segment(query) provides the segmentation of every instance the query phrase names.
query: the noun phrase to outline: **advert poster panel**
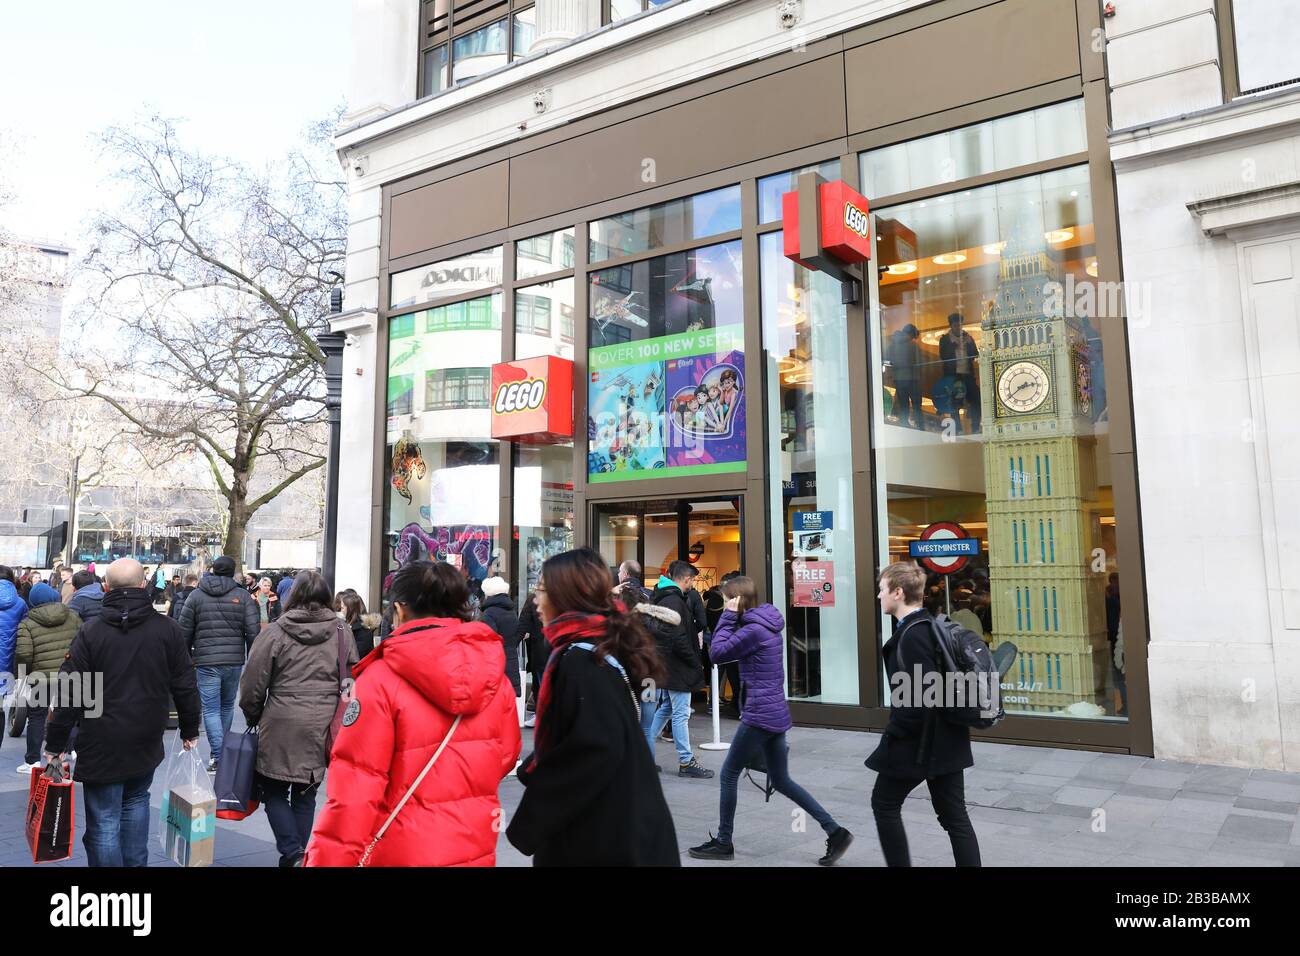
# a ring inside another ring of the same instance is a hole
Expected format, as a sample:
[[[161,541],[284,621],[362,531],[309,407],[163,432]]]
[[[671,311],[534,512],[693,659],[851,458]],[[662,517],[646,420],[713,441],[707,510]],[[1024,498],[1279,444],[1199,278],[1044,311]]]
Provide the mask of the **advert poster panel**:
[[[793,606],[805,608],[828,608],[835,606],[834,579],[834,563],[830,561],[797,561],[792,562],[793,586]]]

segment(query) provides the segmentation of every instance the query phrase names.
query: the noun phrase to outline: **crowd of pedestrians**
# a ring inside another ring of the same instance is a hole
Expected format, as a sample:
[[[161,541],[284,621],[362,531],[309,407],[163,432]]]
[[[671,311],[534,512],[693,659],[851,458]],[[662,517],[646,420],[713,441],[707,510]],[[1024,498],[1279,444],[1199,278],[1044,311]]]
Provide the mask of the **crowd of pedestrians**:
[[[613,576],[600,553],[586,548],[553,555],[521,603],[500,575],[473,582],[447,562],[414,561],[402,566],[388,582],[383,615],[371,613],[356,590],[337,591],[315,570],[273,578],[240,574],[233,558],[219,557],[204,574],[151,572],[133,558],[118,559],[100,579],[89,569],[53,575],[60,588],[0,566],[0,663],[30,675],[102,676],[104,709],[92,715],[83,701],[57,700],[29,716],[22,774],[71,759],[85,791],[85,846],[91,865],[143,865],[147,859],[148,799],[170,720],[187,750],[207,737],[209,773],[217,773],[236,704],[257,735],[256,792],[272,830],[282,866],[495,865],[499,832],[537,865],[680,865],[681,853],[655,753],[660,733],[670,727],[679,777],[703,782],[716,775],[697,760],[688,735],[692,702],[712,664],[726,673],[739,722],[720,770],[717,829],[687,853],[699,860],[733,860],[739,777],[755,768],[767,774],[769,790],[786,797],[824,829],[828,867],[844,857],[854,838],[789,772],[790,715],[783,666],[785,620],[776,606],[760,602],[756,582],[734,571],[702,598],[691,562],[675,560],[649,589],[636,562],[625,562]],[[924,781],[959,865],[980,865],[979,846],[965,807],[963,771],[972,765],[969,728],[934,706],[892,706],[886,731],[865,764],[877,773],[870,801],[887,864],[911,865],[900,810],[908,794]],[[941,668],[936,627],[924,601],[925,574],[913,564],[894,564],[880,574],[880,607],[898,621],[883,653],[889,676]],[[524,788],[518,808],[506,822],[497,791],[513,771]],[[533,728],[532,751],[522,756],[521,724]]]

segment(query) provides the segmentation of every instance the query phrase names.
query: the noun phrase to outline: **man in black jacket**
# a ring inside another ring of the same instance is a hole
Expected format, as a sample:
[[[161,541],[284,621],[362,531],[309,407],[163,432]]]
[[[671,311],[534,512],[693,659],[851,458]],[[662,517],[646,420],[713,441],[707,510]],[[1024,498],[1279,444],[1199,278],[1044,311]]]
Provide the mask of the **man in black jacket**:
[[[870,800],[882,848],[888,866],[911,866],[901,812],[905,799],[924,780],[940,823],[948,833],[957,866],[979,866],[981,862],[977,839],[964,800],[964,769],[973,766],[969,727],[949,721],[943,712],[946,694],[941,692],[937,702],[925,698],[926,675],[938,673],[940,689],[946,687],[933,618],[923,605],[927,574],[914,563],[902,562],[890,565],[881,572],[879,598],[883,610],[897,619],[893,635],[881,650],[891,683],[891,704],[888,723],[876,750],[864,762],[878,774]]]
[[[702,685],[703,671],[699,655],[699,626],[686,593],[693,592],[696,569],[688,561],[676,560],[669,566],[667,576],[660,578],[651,602],[656,606],[669,608],[679,616],[681,622],[671,629],[667,643],[660,640],[659,645],[667,673],[666,687],[659,689],[655,708],[647,724],[645,719],[647,708],[643,708],[643,723],[652,748],[656,737],[670,718],[674,743],[679,760],[679,776],[707,779],[714,776],[714,772],[701,766],[694,756],[689,743],[689,718],[692,692]]]
[[[78,679],[83,692],[58,701],[46,731],[47,759],[61,762],[71,729],[78,724],[76,779],[82,782],[86,819],[84,842],[90,866],[146,866],[148,857],[149,791],[157,767],[163,760],[163,739],[169,711],[169,694],[176,702],[184,748],[191,749],[198,744],[200,706],[191,659],[177,624],[153,610],[141,563],[127,557],[113,562],[105,575],[102,614],[81,627],[59,672]],[[102,686],[94,686],[102,674]]]
[[[189,572],[184,579],[184,585],[175,591],[168,613],[169,617],[179,622],[180,616],[185,600],[196,590],[199,580],[198,576]]]
[[[195,591],[186,598],[180,614],[181,631],[192,652],[210,752],[209,772],[216,772],[225,735],[230,729],[242,671],[249,650],[260,629],[260,616],[257,603],[251,595],[236,584],[234,560],[223,555],[213,562],[210,572],[204,575]]]
[[[486,578],[482,585],[485,598],[481,610],[481,620],[490,627],[502,638],[505,655],[506,675],[514,689],[516,698],[520,696],[521,686],[518,650],[520,630],[520,621],[509,593],[508,583],[500,576]]]

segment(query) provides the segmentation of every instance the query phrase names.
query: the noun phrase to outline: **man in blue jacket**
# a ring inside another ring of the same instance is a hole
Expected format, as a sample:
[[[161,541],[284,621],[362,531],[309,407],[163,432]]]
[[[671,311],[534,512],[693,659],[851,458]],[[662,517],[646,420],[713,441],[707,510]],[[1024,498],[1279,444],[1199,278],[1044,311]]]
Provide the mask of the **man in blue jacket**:
[[[292,587],[294,579],[294,571],[291,569],[284,572],[276,587],[277,597],[282,610],[285,605],[289,592]]]
[[[13,570],[9,566],[0,565],[0,675],[13,675],[17,629],[19,624],[28,613],[27,604],[19,594],[17,589]],[[0,693],[6,693],[9,687],[0,687]],[[0,676],[7,683],[7,678]]]
[[[68,602],[68,607],[79,615],[84,625],[99,616],[104,596],[103,588],[94,573],[84,570],[75,573],[71,579],[75,592]]]

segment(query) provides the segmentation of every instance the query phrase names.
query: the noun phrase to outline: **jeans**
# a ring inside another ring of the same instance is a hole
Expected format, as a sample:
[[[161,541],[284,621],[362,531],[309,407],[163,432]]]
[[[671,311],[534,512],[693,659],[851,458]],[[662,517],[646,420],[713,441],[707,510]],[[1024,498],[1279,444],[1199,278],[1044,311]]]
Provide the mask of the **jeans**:
[[[154,774],[152,770],[147,773],[118,783],[104,784],[83,783],[83,797],[86,825],[83,841],[90,867],[142,867],[147,865],[150,809],[149,792]]]
[[[196,669],[197,684],[202,707],[204,726],[208,738],[211,760],[219,762],[225,734],[229,732],[233,719],[234,707],[238,694],[242,665],[224,665],[220,666],[201,666]]]
[[[964,797],[964,771],[957,772],[927,779],[931,799],[941,825],[948,833],[957,866],[981,866],[981,860],[977,838],[967,812]],[[922,782],[918,779],[881,775],[877,777],[870,800],[887,866],[894,867],[907,867],[911,865],[906,836],[901,816],[902,806],[908,795]]]
[[[907,427],[920,428],[924,421],[924,412],[922,408],[921,386],[919,382],[896,382],[893,411],[894,415],[898,417],[900,425]]]
[[[645,732],[653,757],[656,738],[671,718],[673,739],[680,765],[689,764],[694,758],[689,742],[689,724],[691,695],[689,691],[660,690],[654,703],[642,703],[642,727]]]
[[[785,733],[773,733],[741,722],[734,735],[721,771],[720,821],[716,839],[724,843],[731,843],[737,800],[737,783],[747,764],[761,751],[767,767],[769,781],[777,792],[781,793],[814,818],[828,835],[840,828],[827,811],[799,785],[790,778],[788,771],[788,750]]]
[[[30,707],[27,714],[25,763],[30,764],[39,763],[42,755],[45,729],[50,710],[46,707]]]
[[[257,780],[262,796],[262,801],[275,838],[277,849],[283,858],[293,858],[305,852],[312,831],[319,783],[309,785],[295,784],[264,777],[259,774]]]

